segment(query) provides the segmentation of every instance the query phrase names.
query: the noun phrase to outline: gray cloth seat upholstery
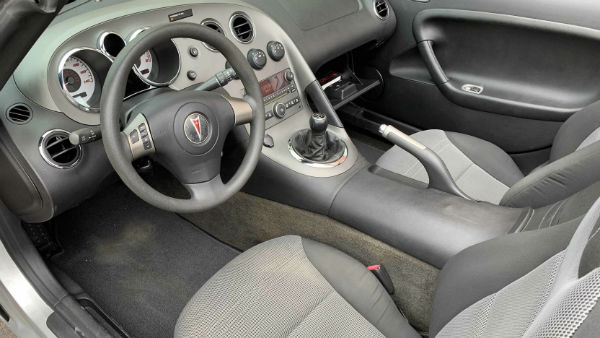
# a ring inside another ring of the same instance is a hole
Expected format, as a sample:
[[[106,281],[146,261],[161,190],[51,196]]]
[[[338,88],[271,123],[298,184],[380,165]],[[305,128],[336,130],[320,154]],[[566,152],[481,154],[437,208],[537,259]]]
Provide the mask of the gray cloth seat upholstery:
[[[420,337],[402,316],[389,295],[372,273],[356,260],[329,246],[296,236],[286,236],[263,243],[248,250],[229,263],[207,282],[189,302],[179,317],[175,331],[175,337],[251,337],[300,336],[312,337],[323,336],[381,337],[400,335],[404,337]]]
[[[560,128],[553,142],[549,161],[525,177],[509,155],[497,146],[478,138],[463,134],[438,130],[427,130],[415,133],[411,136],[437,153],[446,165],[459,188],[474,199],[511,207],[541,207],[565,198],[600,179],[600,112],[600,102],[596,102],[570,117]],[[376,163],[381,168],[428,184],[428,178],[424,168],[415,157],[395,145],[380,157]]]
[[[283,336],[308,337],[420,337],[399,311],[376,278],[356,260],[326,245],[296,236],[285,236],[258,245],[238,256],[219,271],[193,296],[180,315],[175,328],[175,337],[266,337]],[[595,337],[600,329],[600,231],[600,198],[585,216],[551,228],[514,234],[479,244],[460,253],[445,266],[441,273],[433,305],[431,337]]]

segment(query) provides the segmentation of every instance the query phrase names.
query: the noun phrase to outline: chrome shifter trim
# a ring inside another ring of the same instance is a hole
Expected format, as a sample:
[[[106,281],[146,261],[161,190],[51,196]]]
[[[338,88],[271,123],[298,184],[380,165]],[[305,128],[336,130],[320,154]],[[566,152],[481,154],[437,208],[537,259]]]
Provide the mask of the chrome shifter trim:
[[[339,158],[332,161],[326,162],[321,162],[315,161],[308,159],[301,155],[296,152],[292,145],[292,137],[288,141],[288,148],[291,155],[297,160],[303,164],[311,167],[318,168],[330,168],[335,167],[343,163],[347,159],[348,155],[348,148],[343,140],[338,140],[344,145],[344,152]]]

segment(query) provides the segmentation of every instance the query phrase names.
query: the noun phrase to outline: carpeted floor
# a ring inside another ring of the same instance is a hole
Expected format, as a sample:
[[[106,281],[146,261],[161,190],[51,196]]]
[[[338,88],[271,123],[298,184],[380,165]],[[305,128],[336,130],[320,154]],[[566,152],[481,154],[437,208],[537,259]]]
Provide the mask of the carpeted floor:
[[[121,184],[116,184],[80,206],[60,216],[54,221],[57,238],[65,251],[52,258],[52,262],[78,284],[111,316],[133,337],[171,337],[178,315],[192,295],[216,272],[240,252],[218,241],[177,215],[156,209],[142,201]]]
[[[16,337],[12,332],[6,323],[2,320],[0,320],[0,338],[16,338]]]

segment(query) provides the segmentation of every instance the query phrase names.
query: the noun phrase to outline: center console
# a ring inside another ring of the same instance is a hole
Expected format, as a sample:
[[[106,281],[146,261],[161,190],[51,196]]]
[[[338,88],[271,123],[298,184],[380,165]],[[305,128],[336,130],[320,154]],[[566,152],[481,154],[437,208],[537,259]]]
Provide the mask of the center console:
[[[266,128],[269,128],[279,123],[289,115],[299,112],[303,107],[303,103],[299,96],[298,89],[295,79],[295,74],[288,68],[260,81],[260,87],[263,97],[263,102],[265,106],[265,112]]]

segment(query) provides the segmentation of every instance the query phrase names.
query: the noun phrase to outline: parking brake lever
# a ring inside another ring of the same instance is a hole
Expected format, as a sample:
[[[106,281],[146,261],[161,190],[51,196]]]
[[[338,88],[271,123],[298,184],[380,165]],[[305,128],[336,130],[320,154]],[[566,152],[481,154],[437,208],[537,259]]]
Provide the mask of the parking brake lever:
[[[382,124],[379,128],[379,133],[385,138],[394,144],[416,157],[425,168],[429,178],[429,187],[449,193],[469,200],[473,200],[467,195],[457,186],[448,169],[444,163],[438,155],[430,149],[416,140],[392,126]]]

